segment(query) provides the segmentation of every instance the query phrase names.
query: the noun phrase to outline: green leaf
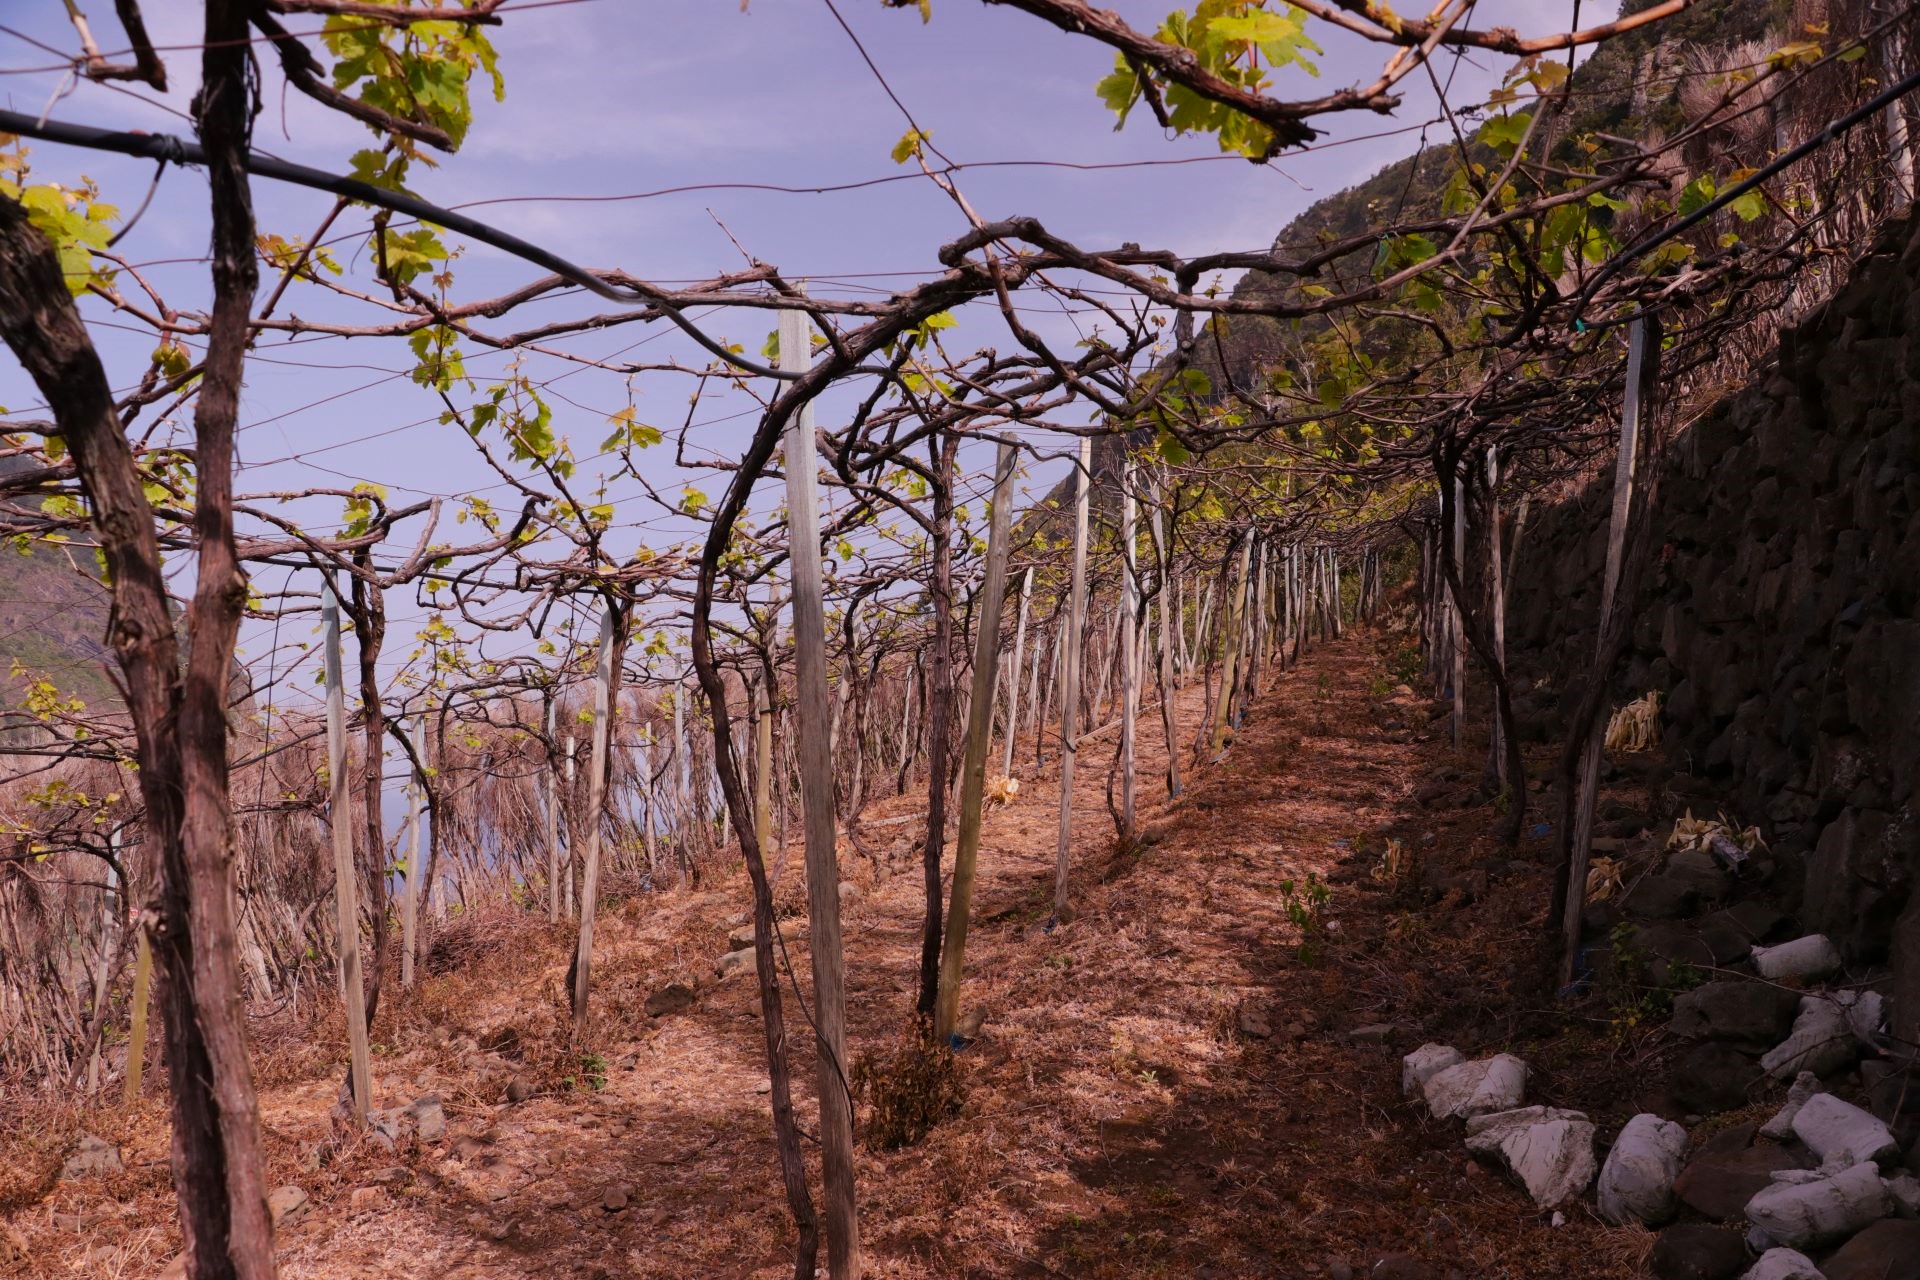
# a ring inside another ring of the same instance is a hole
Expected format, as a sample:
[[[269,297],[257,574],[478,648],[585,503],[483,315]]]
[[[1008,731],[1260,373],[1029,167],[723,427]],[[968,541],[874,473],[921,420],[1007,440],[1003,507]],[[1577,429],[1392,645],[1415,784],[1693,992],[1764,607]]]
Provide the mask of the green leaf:
[[[890,153],[891,157],[896,164],[905,164],[908,160],[917,158],[923,155],[924,144],[930,140],[931,135],[920,130],[910,128],[895,145]]]

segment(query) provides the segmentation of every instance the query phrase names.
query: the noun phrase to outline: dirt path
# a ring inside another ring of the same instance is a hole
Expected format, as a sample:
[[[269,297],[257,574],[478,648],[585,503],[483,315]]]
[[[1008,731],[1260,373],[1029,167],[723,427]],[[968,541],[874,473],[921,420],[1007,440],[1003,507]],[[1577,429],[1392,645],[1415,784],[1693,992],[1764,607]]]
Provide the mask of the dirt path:
[[[1103,794],[1109,745],[1082,762],[1071,918],[1048,930],[1057,800],[1052,764],[987,824],[965,1003],[989,1011],[984,1034],[963,1052],[965,1111],[905,1151],[861,1150],[862,1218],[871,1275],[878,1276],[1321,1276],[1405,1252],[1403,1276],[1610,1276],[1616,1240],[1596,1223],[1550,1228],[1517,1191],[1467,1164],[1457,1136],[1399,1101],[1398,1055],[1436,1035],[1472,1050],[1523,1035],[1524,994],[1508,979],[1544,893],[1531,863],[1485,856],[1490,810],[1424,810],[1414,795],[1446,753],[1408,699],[1384,700],[1386,640],[1355,636],[1311,652],[1265,693],[1226,759],[1193,776],[1179,802],[1164,803],[1157,717],[1142,718],[1146,843],[1116,856]],[[274,1185],[299,1184],[312,1199],[282,1230],[282,1275],[460,1280],[515,1276],[781,1276],[789,1231],[770,1144],[756,1003],[750,976],[704,987],[689,1009],[649,1020],[640,1005],[669,981],[705,979],[746,899],[737,876],[721,888],[623,903],[607,926],[595,1008],[599,1025],[622,1028],[588,1061],[555,1057],[564,938],[524,928],[456,976],[432,980],[376,1065],[376,1094],[391,1104],[438,1092],[451,1119],[447,1141],[388,1152],[366,1142],[313,1169],[336,1084],[330,1076],[262,1089]],[[127,1131],[130,1170],[115,1188],[133,1211],[109,1214],[71,1182],[21,1217],[49,1274],[150,1275],[173,1251],[158,1124]],[[893,865],[853,858],[846,926],[853,1052],[883,1055],[899,1044],[910,1014],[918,940],[918,872],[904,850]],[[1443,891],[1425,911],[1369,879],[1389,833],[1403,837]],[[1285,893],[1305,894],[1309,876],[1329,885],[1324,936],[1306,950]],[[868,813],[867,839],[906,842],[916,802],[898,798]],[[1531,1045],[1546,1082],[1576,1047],[1551,1039]],[[1193,686],[1180,699],[1180,738],[1190,743],[1203,708]],[[528,1101],[503,1101],[515,1073],[549,1087]],[[783,901],[800,900],[796,853],[779,888]],[[804,942],[795,936],[791,960],[805,990]],[[797,1056],[796,1082],[811,1085],[811,1055]],[[788,1025],[805,1030],[788,988]]]

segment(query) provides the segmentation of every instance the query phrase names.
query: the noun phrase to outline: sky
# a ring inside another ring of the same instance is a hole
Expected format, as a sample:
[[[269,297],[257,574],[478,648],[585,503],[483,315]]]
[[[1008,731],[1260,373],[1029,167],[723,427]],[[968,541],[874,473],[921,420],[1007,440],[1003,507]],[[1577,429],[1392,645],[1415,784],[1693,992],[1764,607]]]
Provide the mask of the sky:
[[[746,265],[742,249],[823,296],[878,297],[938,272],[937,247],[967,227],[960,210],[923,177],[830,194],[774,193],[765,186],[817,187],[911,174],[888,157],[908,124],[825,0],[510,0],[492,33],[507,88],[503,103],[476,92],[475,121],[463,149],[409,183],[423,198],[470,213],[591,267],[615,267],[661,282],[701,279]],[[980,0],[933,0],[931,22],[872,0],[834,0],[879,73],[942,151],[966,166],[1009,161],[1160,162],[1120,169],[969,167],[955,181],[983,218],[1030,215],[1084,247],[1136,242],[1185,254],[1263,248],[1306,207],[1447,133],[1425,75],[1409,77],[1399,111],[1328,118],[1325,144],[1260,165],[1221,155],[1209,137],[1167,138],[1144,111],[1119,132],[1092,87],[1113,65],[1106,47]],[[378,482],[398,501],[505,492],[430,395],[407,380],[412,358],[398,339],[264,336],[247,368],[240,441],[243,494]],[[10,108],[101,127],[191,133],[183,114],[198,76],[199,4],[147,1],[147,21],[172,73],[172,93],[75,81],[45,49],[78,49],[60,0],[31,0],[0,12],[0,90]],[[627,379],[553,356],[521,356],[590,477],[608,417],[631,403],[642,420],[670,429],[687,416],[687,379]],[[200,173],[172,169],[122,248],[176,309],[206,306],[207,193]],[[255,148],[336,172],[373,139],[364,127],[287,90],[269,65]],[[34,180],[98,180],[107,198],[131,211],[152,182],[152,164],[34,143]],[[1276,96],[1310,96],[1374,78],[1388,51],[1317,23],[1319,78],[1283,71]],[[734,393],[698,405],[688,455],[736,458],[752,431],[756,402]],[[90,298],[83,306],[116,387],[138,379],[154,337]],[[599,357],[618,351],[704,362],[694,345],[662,324],[568,337],[555,346]],[[322,220],[331,196],[255,181],[260,230],[305,239]],[[541,273],[486,246],[468,246],[455,265],[457,299],[490,296]],[[628,544],[661,547],[698,531],[686,517],[662,517],[630,481],[611,490]],[[1482,0],[1470,25],[1543,33],[1567,28],[1573,0]],[[1456,105],[1484,98],[1513,60],[1479,52],[1435,60]],[[372,323],[380,311],[296,285],[279,314]],[[717,498],[725,475],[676,467],[670,443],[645,456],[648,482],[671,495],[690,482]],[[1025,321],[1051,342],[1073,343],[1088,323],[1037,292],[1021,298]],[[963,307],[953,345],[1015,345],[992,306]],[[757,352],[772,323],[768,312],[705,316],[709,332]],[[362,210],[335,224],[350,285],[369,288]],[[0,405],[30,417],[39,399],[9,355],[0,354]],[[576,294],[527,308],[498,329],[610,307]],[[390,600],[392,647],[400,653],[432,609],[397,595]],[[515,357],[468,350],[468,371],[483,391]],[[95,34],[109,54],[124,46],[110,4],[90,0]],[[341,521],[339,499],[293,507],[312,528]],[[1155,26],[1167,3],[1113,2],[1135,26]],[[1043,493],[1063,471],[1059,461],[1030,465],[1024,489]],[[243,635],[243,649],[259,661],[275,636],[256,624]],[[1617,5],[1579,4],[1582,25],[1608,20]],[[395,554],[405,554],[421,531],[416,522],[395,531]],[[525,635],[488,639],[493,654],[526,647]],[[823,425],[849,402],[835,393],[818,406]],[[274,592],[289,575],[262,569],[259,585]],[[317,31],[318,20],[293,16],[291,30]],[[293,589],[314,591],[317,578],[294,574]],[[305,619],[286,627],[310,639]]]

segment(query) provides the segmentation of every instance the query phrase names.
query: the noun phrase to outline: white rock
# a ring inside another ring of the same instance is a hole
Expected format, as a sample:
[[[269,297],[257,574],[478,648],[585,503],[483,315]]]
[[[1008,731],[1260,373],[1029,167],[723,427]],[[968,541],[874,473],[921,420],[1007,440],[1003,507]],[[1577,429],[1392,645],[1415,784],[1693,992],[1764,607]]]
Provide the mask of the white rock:
[[[275,1227],[285,1225],[305,1215],[309,1206],[308,1192],[296,1185],[287,1185],[276,1189],[268,1196],[268,1205],[272,1222]]]
[[[1786,1080],[1806,1070],[1818,1075],[1830,1074],[1851,1064],[1858,1055],[1858,1047],[1848,1022],[1848,1010],[1832,998],[1821,995],[1811,995],[1802,998],[1789,1038],[1762,1056],[1761,1065],[1775,1079]]]
[[[1822,979],[1838,971],[1842,963],[1840,954],[1829,939],[1823,934],[1813,934],[1771,947],[1753,947],[1751,957],[1757,972],[1763,977],[1774,981],[1795,980],[1806,982]]]
[[[1619,1225],[1631,1221],[1657,1225],[1671,1216],[1675,1207],[1674,1184],[1681,1169],[1688,1142],[1686,1128],[1650,1113],[1642,1113],[1630,1119],[1616,1140],[1601,1171],[1597,1188],[1599,1213],[1608,1221]]]
[[[1518,1179],[1538,1206],[1551,1209],[1579,1197],[1596,1173],[1593,1151],[1594,1127],[1581,1112],[1541,1106],[1533,1106],[1470,1118],[1465,1146],[1476,1155],[1495,1157]]]
[[[1864,1045],[1873,1045],[1878,1039],[1885,1020],[1885,999],[1879,992],[1867,990],[1834,993],[1834,998],[1845,1008],[1849,1030]]]
[[[1875,1166],[1864,1164],[1807,1184],[1772,1184],[1754,1195],[1745,1208],[1746,1217],[1775,1242],[1797,1248],[1839,1240],[1892,1213],[1894,1204]]]
[[[1436,1074],[1465,1060],[1462,1053],[1451,1046],[1429,1042],[1403,1057],[1402,1095],[1411,1097],[1421,1093],[1429,1080]]]
[[[443,1105],[438,1095],[427,1095],[410,1104],[408,1109],[414,1119],[418,1136],[421,1142],[438,1142],[445,1138],[447,1126]]]
[[[1523,1060],[1508,1054],[1499,1054],[1490,1058],[1458,1063],[1439,1072],[1425,1082],[1424,1096],[1431,1113],[1442,1118],[1463,1118],[1510,1110],[1519,1106],[1523,1100],[1528,1068]]]
[[[75,1151],[63,1164],[61,1178],[70,1178],[118,1174],[125,1169],[118,1147],[93,1134],[83,1134]]]
[[[1789,1248],[1775,1248],[1766,1251],[1750,1269],[1743,1274],[1741,1280],[1824,1280],[1823,1275],[1814,1263],[1803,1254]]]
[[[1794,1133],[1820,1158],[1823,1167],[1832,1166],[1836,1171],[1865,1162],[1876,1162],[1899,1153],[1898,1144],[1888,1126],[1870,1113],[1830,1094],[1818,1094],[1807,1100],[1793,1120]]]
[[[1800,1071],[1790,1087],[1787,1099],[1780,1111],[1760,1128],[1759,1135],[1775,1141],[1784,1141],[1793,1136],[1793,1121],[1806,1101],[1820,1091],[1818,1077],[1808,1071]]]
[[[1883,1180],[1886,1190],[1895,1203],[1898,1216],[1905,1218],[1920,1218],[1920,1180],[1910,1173],[1902,1172]]]

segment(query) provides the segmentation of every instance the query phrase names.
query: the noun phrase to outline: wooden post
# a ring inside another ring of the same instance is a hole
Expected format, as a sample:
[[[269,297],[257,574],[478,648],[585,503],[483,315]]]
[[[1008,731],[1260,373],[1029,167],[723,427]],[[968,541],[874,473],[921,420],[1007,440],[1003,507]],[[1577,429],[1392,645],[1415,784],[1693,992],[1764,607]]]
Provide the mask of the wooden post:
[[[1461,613],[1463,602],[1453,597],[1450,584],[1447,588],[1451,679],[1452,684],[1451,743],[1456,750],[1462,746],[1466,711],[1466,677],[1464,625]],[[1451,538],[1454,563],[1462,576],[1465,572],[1464,547],[1465,533],[1464,483],[1457,473],[1453,479],[1453,517],[1447,535]]]
[[[673,689],[673,742],[674,792],[676,811],[674,834],[674,845],[679,884],[684,887],[687,881],[689,869],[689,845],[692,807],[690,793],[690,765],[684,713],[684,678],[675,681]]]
[[[1003,776],[1011,777],[1020,706],[1020,672],[1024,655],[1027,626],[1034,573],[1034,568],[1030,566],[1023,577],[1016,632],[1016,641],[1007,679],[1008,700],[1004,726],[1004,751]]]
[[[577,743],[573,734],[569,733],[566,739],[565,758],[566,795],[569,801],[569,814],[564,864],[562,877],[563,909],[569,919],[575,914],[574,883],[579,834],[576,828],[578,815],[571,805],[577,778]]]
[[[1643,314],[1630,322],[1629,351],[1599,619],[1596,661],[1592,679],[1605,680],[1609,673],[1600,668],[1608,622],[1614,611],[1624,555],[1626,532],[1634,498],[1641,419],[1659,357],[1650,321]],[[1560,977],[1563,988],[1573,980],[1582,929],[1591,841],[1605,733],[1609,716],[1603,699],[1579,758],[1568,867],[1569,871],[1563,919],[1564,945]]]
[[[998,682],[999,634],[1005,593],[1015,470],[1015,446],[1003,441],[999,446],[983,586],[978,601],[969,723],[961,771],[958,826],[950,896],[940,963],[935,1019],[935,1041],[945,1043],[952,1035],[958,1017],[960,989],[980,841],[987,760],[993,723],[993,690]]]
[[[1076,714],[1078,710],[1082,635],[1086,611],[1086,576],[1090,497],[1091,437],[1081,437],[1076,472],[1075,536],[1073,552],[1069,611],[1063,622],[1064,656],[1062,662],[1060,801],[1053,914],[1056,920],[1064,918],[1067,907],[1067,889],[1072,830],[1073,775],[1077,752]]]
[[[420,825],[424,780],[416,770],[408,790],[408,814],[407,819],[408,849],[403,884],[401,982],[403,990],[410,990],[414,984],[421,875],[421,852]],[[422,721],[416,721],[412,727],[413,756],[424,760]],[[550,848],[552,832],[549,828]],[[551,805],[548,818],[551,823]]]
[[[1173,550],[1159,498],[1164,496],[1164,480],[1152,511],[1152,529],[1160,567],[1159,600],[1159,699],[1167,764],[1166,784],[1169,798],[1178,797],[1181,785],[1172,700],[1178,686],[1182,621],[1176,603],[1176,582],[1173,564]]]
[[[790,418],[783,443],[783,469],[786,478],[795,656],[794,702],[798,737],[815,1005],[821,1145],[830,1280],[856,1280],[862,1268],[855,1196],[851,1098],[845,1042],[845,993],[831,756],[827,751],[830,718],[813,416],[810,403]],[[801,310],[780,312],[779,344],[782,369],[803,371],[811,365],[810,322]]]
[[[123,1100],[126,1105],[132,1105],[141,1095],[151,989],[152,959],[151,945],[144,913],[134,915],[133,926],[137,931],[131,1015]]]
[[[546,765],[544,772],[546,799],[546,835],[548,850],[549,888],[549,921],[557,925],[561,915],[561,861],[558,814],[560,801],[560,791],[553,757],[556,744],[556,691],[549,690],[545,709]]]
[[[1497,449],[1489,447],[1486,458],[1488,493],[1488,602],[1490,607],[1495,657],[1504,673],[1506,669],[1506,613],[1500,506],[1498,496],[1500,473]],[[1510,784],[1505,747],[1505,726],[1496,710],[1491,736],[1488,774],[1499,789],[1505,791]]]
[[[354,1123],[363,1129],[367,1122],[371,1091],[369,1045],[361,966],[357,893],[347,769],[339,603],[330,581],[322,587],[322,619],[325,630],[324,669],[330,793],[329,814],[336,875],[336,921],[339,952],[339,979],[349,1030],[351,1100]]]
[[[755,709],[755,765],[753,782],[754,828],[756,845],[764,852],[772,846],[772,801],[773,719],[771,677],[765,673],[756,688]]]
[[[1121,785],[1122,839],[1131,841],[1135,832],[1136,736],[1136,713],[1139,676],[1139,660],[1136,609],[1137,594],[1136,505],[1133,489],[1134,465],[1130,457],[1123,461],[1121,479],[1121,537],[1123,554],[1120,615],[1122,659],[1120,676],[1121,688]]]
[[[1209,742],[1211,754],[1217,756],[1226,748],[1238,673],[1238,662],[1241,645],[1240,638],[1244,614],[1244,601],[1251,550],[1251,535],[1245,535],[1239,549],[1236,581],[1230,586],[1223,583],[1221,592],[1220,631],[1221,679],[1213,713],[1213,724]]]
[[[583,878],[579,899],[579,922],[572,991],[574,1042],[584,1041],[590,984],[590,970],[600,868],[610,736],[617,677],[615,662],[618,630],[623,620],[622,611],[611,600],[603,607],[594,693],[592,742],[589,769]]]

